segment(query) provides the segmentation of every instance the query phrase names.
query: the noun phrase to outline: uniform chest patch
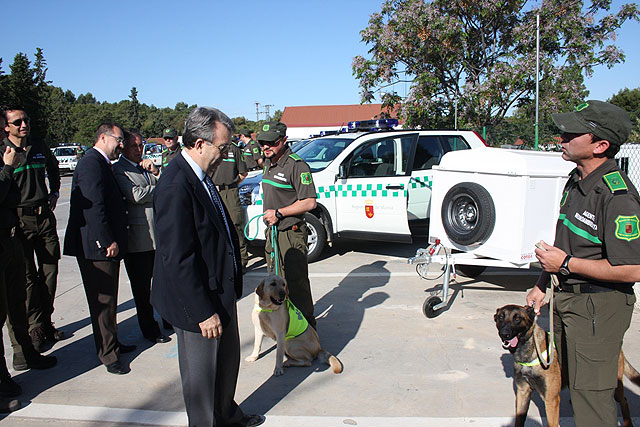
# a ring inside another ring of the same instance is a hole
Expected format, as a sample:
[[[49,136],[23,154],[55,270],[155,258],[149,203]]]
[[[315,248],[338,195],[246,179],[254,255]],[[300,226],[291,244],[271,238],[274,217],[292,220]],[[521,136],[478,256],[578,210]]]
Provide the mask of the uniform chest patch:
[[[40,160],[45,159],[45,158],[44,154],[40,153],[37,153],[32,156],[32,159],[36,160]]]
[[[279,172],[273,178],[283,182],[287,182],[288,181],[286,177],[285,177],[283,173]]]
[[[312,182],[312,178],[310,172],[304,172],[300,174],[301,180],[301,184],[306,185],[310,185]]]
[[[636,239],[640,236],[640,229],[639,225],[640,221],[636,215],[630,216],[624,216],[620,215],[615,219],[616,227],[615,234],[616,238],[623,240],[630,241]]]

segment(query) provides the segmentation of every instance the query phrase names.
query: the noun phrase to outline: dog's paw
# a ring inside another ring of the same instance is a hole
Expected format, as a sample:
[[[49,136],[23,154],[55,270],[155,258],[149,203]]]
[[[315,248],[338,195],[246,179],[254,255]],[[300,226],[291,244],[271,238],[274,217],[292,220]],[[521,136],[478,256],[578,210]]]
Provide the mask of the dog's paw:
[[[258,358],[258,356],[256,355],[249,355],[251,356],[247,356],[245,359],[246,362],[255,362]]]
[[[276,376],[280,376],[284,374],[284,368],[282,367],[276,367],[274,370],[273,375]]]

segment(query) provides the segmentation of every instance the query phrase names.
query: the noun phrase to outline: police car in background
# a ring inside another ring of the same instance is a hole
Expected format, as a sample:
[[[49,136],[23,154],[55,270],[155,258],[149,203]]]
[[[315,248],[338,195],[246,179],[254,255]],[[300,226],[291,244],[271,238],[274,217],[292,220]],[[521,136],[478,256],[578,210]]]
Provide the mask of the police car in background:
[[[51,151],[58,161],[58,166],[61,174],[64,173],[73,173],[79,160],[84,154],[86,150],[83,146],[75,144],[66,144],[53,148]]]
[[[317,192],[317,208],[304,215],[310,231],[308,261],[318,260],[327,243],[341,237],[356,239],[411,243],[413,235],[426,235],[431,195],[432,173],[431,168],[439,163],[444,154],[451,151],[484,148],[486,144],[479,135],[472,131],[452,130],[392,130],[399,123],[394,119],[349,122],[348,132],[314,139],[296,152],[310,167]],[[240,188],[241,203],[246,207],[246,220],[250,222],[246,232],[248,236],[264,239],[265,225],[258,216],[263,212],[261,175],[245,179]]]
[[[143,159],[147,159],[147,158],[151,159],[154,165],[159,168],[162,166],[162,151],[164,146],[160,144],[150,143],[145,143],[143,149]]]

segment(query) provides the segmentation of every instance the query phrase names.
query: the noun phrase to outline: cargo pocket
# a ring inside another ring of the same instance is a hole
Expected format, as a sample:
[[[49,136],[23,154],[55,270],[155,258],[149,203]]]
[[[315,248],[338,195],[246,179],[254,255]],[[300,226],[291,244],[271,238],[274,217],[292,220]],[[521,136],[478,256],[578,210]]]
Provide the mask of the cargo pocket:
[[[617,367],[621,344],[607,343],[606,345],[589,343],[576,343],[576,364],[575,389],[596,391],[614,389],[617,385]]]

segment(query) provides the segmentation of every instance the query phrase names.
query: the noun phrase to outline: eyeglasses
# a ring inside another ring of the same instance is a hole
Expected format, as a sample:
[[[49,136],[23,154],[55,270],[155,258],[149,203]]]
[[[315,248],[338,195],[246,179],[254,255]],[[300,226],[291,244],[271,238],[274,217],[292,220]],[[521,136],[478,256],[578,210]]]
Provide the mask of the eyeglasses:
[[[125,140],[123,137],[117,137],[113,135],[109,134],[104,134],[106,135],[114,138],[118,143],[119,144],[123,144]]]
[[[266,145],[270,147],[278,146],[281,141],[281,139],[278,139],[274,141],[259,141],[260,145]]]
[[[20,118],[10,122],[8,123],[20,128],[23,122],[27,125],[29,124],[30,120],[28,117],[26,118]]]
[[[223,144],[217,147],[221,152],[226,151],[230,148],[231,144],[229,143],[225,144]]]

